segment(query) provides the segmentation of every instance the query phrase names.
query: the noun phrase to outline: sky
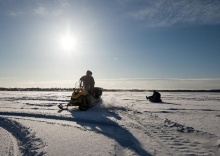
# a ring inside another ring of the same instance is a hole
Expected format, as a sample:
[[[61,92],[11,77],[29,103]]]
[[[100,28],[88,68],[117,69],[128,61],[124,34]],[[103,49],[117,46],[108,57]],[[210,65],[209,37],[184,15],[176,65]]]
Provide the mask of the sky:
[[[96,81],[96,85],[104,88],[141,89],[220,89],[220,0],[184,0],[182,1],[172,0],[65,0],[0,0],[0,87],[74,87],[76,81],[85,74],[87,70],[91,70]]]

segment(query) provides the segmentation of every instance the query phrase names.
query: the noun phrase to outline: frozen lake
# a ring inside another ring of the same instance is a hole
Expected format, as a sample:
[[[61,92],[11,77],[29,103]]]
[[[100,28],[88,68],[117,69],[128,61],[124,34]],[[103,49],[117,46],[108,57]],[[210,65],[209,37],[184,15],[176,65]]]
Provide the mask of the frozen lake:
[[[0,149],[1,155],[17,155],[21,154],[34,155],[165,155],[220,155],[220,93],[202,92],[161,92],[163,103],[152,103],[146,100],[146,96],[153,94],[150,92],[103,92],[102,102],[85,112],[79,111],[77,107],[72,107],[67,111],[60,111],[57,106],[59,103],[66,104],[70,98],[72,92],[21,92],[17,91],[6,92],[2,91],[0,94],[0,134],[1,144]]]

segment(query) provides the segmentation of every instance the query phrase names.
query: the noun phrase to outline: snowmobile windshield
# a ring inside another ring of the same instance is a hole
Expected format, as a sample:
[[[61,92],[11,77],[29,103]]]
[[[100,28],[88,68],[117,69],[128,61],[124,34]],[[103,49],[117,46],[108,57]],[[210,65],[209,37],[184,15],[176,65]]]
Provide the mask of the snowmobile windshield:
[[[78,89],[83,88],[84,84],[83,86],[83,81],[79,81],[75,83],[75,88]]]

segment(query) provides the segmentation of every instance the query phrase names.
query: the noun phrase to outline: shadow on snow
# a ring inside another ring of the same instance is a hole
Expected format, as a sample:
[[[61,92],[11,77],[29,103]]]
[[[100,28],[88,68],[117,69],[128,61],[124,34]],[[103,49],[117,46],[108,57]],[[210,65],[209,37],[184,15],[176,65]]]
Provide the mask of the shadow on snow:
[[[142,147],[140,143],[131,132],[119,125],[117,122],[110,119],[108,117],[114,118],[118,120],[122,120],[120,116],[114,112],[114,109],[121,109],[116,107],[112,108],[105,108],[97,107],[96,105],[95,109],[93,108],[85,112],[80,111],[76,109],[70,110],[71,116],[61,116],[50,114],[39,113],[21,112],[8,112],[0,111],[0,115],[12,116],[37,118],[48,119],[58,120],[69,121],[75,122],[80,125],[88,128],[95,132],[103,135],[116,141],[120,146],[116,146],[116,151],[120,152],[123,148],[132,150],[133,151],[139,155],[149,156],[152,154],[150,154],[144,149]],[[58,113],[60,112],[59,110]]]
[[[95,132],[103,135],[116,141],[120,146],[118,148],[116,145],[116,152],[122,150],[120,147],[126,148],[131,150],[135,152],[139,155],[149,156],[152,154],[150,154],[142,148],[140,143],[131,132],[119,125],[117,122],[110,119],[107,117],[112,117],[118,120],[121,120],[121,117],[113,111],[112,112],[112,108],[101,108],[96,106],[96,108],[91,110],[87,110],[90,112],[79,112],[82,113],[88,113],[88,115],[91,115],[91,111],[97,120],[99,122],[85,122],[80,120],[76,120],[76,123],[84,127],[86,127]],[[71,110],[70,112],[73,117],[77,119],[78,110]],[[100,124],[100,120],[101,122],[103,124]],[[91,118],[93,118],[92,115]]]

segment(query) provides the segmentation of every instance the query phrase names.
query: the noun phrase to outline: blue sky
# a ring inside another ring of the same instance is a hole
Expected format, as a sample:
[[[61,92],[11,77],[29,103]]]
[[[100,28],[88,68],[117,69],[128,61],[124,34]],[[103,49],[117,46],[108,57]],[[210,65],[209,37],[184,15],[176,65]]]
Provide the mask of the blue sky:
[[[0,2],[0,87],[70,87],[74,86],[74,82],[78,80],[88,69],[92,71],[97,85],[107,88],[175,89],[220,89],[220,83],[220,1],[218,0],[187,0],[181,1],[169,0],[79,0],[2,0]]]

